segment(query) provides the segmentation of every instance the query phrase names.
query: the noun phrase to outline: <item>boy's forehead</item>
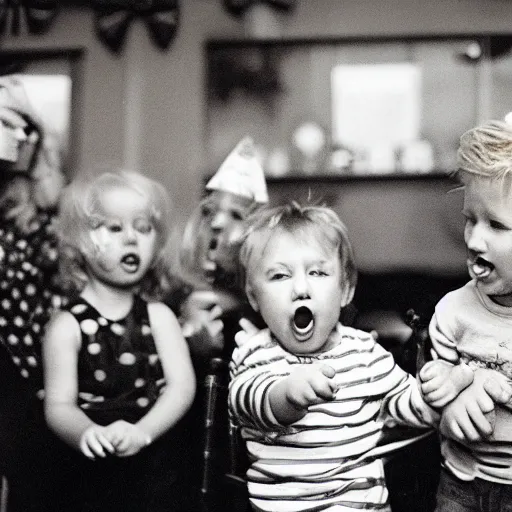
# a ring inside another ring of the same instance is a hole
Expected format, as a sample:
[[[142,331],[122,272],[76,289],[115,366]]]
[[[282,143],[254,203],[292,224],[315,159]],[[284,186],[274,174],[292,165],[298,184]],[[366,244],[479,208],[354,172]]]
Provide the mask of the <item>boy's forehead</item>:
[[[512,200],[512,173],[498,177],[493,177],[477,175],[471,175],[465,176],[462,180],[464,193],[477,189],[482,190],[487,190],[506,196],[510,196]]]
[[[289,230],[279,227],[272,230],[270,228],[261,238],[260,243],[255,246],[255,254],[262,258],[273,256],[278,256],[284,261],[294,258],[301,254],[308,253],[311,255],[315,253],[321,258],[330,257],[335,249],[335,247],[328,243],[325,234],[310,228],[293,230]]]
[[[471,210],[475,208],[478,209],[484,208],[493,214],[500,215],[512,216],[512,178],[508,176],[504,178],[492,178],[477,176],[465,181],[464,186],[463,208]]]

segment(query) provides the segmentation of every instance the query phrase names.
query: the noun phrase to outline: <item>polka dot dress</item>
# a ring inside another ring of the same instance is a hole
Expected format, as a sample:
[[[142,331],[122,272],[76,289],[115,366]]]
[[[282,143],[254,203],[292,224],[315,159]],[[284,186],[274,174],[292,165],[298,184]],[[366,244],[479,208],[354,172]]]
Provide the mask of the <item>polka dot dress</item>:
[[[81,331],[82,343],[78,358],[78,373],[79,387],[78,404],[91,419],[100,424],[107,424],[118,419],[135,422],[139,420],[153,405],[165,387],[165,381],[149,323],[147,303],[137,295],[130,313],[123,320],[113,321],[104,317],[84,299],[80,298],[65,307],[77,320]]]
[[[38,396],[42,397],[41,340],[45,326],[51,315],[61,304],[61,298],[54,282],[57,271],[57,244],[52,223],[53,215],[40,212],[32,222],[28,233],[21,233],[11,221],[3,222],[0,228],[0,343],[5,347],[24,378],[33,380]]]

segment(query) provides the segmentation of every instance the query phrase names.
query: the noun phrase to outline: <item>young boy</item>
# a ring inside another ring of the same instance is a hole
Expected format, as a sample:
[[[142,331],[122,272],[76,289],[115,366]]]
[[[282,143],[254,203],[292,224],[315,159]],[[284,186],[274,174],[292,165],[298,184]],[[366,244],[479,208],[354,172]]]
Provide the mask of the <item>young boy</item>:
[[[311,511],[356,509],[389,510],[382,455],[410,441],[413,436],[393,443],[385,440],[384,428],[402,425],[425,428],[436,423],[437,414],[424,403],[415,380],[396,365],[391,355],[375,342],[370,334],[342,325],[339,321],[340,309],[351,301],[356,283],[356,272],[352,250],[345,227],[335,213],[326,207],[291,205],[261,210],[248,219],[248,227],[242,239],[240,258],[245,275],[245,289],[252,307],[261,314],[268,327],[244,342],[233,354],[229,399],[232,420],[240,426],[251,461],[247,476],[249,493],[254,511]]]
[[[490,396],[482,391],[484,381],[490,379],[510,397],[510,382],[512,378],[512,125],[501,121],[490,121],[468,131],[462,135],[458,152],[459,173],[464,189],[463,214],[465,218],[464,237],[468,255],[467,264],[471,279],[465,286],[446,295],[438,304],[429,327],[429,332],[436,360],[426,365],[420,373],[425,400],[435,407],[449,406],[443,411],[443,423],[448,423],[453,439],[442,438],[443,469],[438,494],[438,512],[480,510],[482,501],[490,499],[497,505],[492,510],[506,510],[502,506],[512,507],[512,418],[508,409],[500,406],[495,408]],[[482,437],[486,438],[483,442],[461,443],[464,439],[474,441]],[[470,372],[469,380],[459,377]],[[474,381],[468,389],[463,390],[474,377]],[[450,421],[444,418],[449,411],[451,415]]]

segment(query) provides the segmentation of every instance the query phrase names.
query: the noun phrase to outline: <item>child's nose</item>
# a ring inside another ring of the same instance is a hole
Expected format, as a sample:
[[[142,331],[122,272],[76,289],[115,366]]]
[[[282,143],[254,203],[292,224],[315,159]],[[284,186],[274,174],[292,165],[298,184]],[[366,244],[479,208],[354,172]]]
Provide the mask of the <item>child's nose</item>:
[[[211,228],[215,230],[221,230],[225,228],[229,222],[228,215],[226,212],[218,211],[220,212],[216,212],[211,221]]]
[[[305,274],[299,274],[294,277],[293,284],[293,300],[301,300],[305,299],[310,298],[309,287],[307,279]]]
[[[137,242],[137,238],[135,230],[131,227],[126,227],[124,231],[124,242],[128,244],[134,244]]]
[[[465,238],[466,244],[468,249],[474,252],[481,253],[485,252],[487,247],[485,233],[485,229],[477,223],[471,229],[467,229],[465,234]]]

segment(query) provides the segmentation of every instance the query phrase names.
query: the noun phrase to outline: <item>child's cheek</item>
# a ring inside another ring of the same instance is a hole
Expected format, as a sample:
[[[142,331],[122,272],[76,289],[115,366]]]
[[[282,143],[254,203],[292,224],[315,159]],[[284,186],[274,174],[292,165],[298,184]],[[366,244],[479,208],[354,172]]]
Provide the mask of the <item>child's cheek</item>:
[[[94,254],[100,266],[106,270],[110,270],[114,267],[114,263],[109,257],[110,250],[113,246],[114,236],[105,226],[100,226],[100,227],[90,232],[90,236],[94,249]]]
[[[229,232],[228,243],[231,245],[236,243],[239,239],[243,233],[243,229],[241,226],[235,225],[232,229],[230,233]]]

